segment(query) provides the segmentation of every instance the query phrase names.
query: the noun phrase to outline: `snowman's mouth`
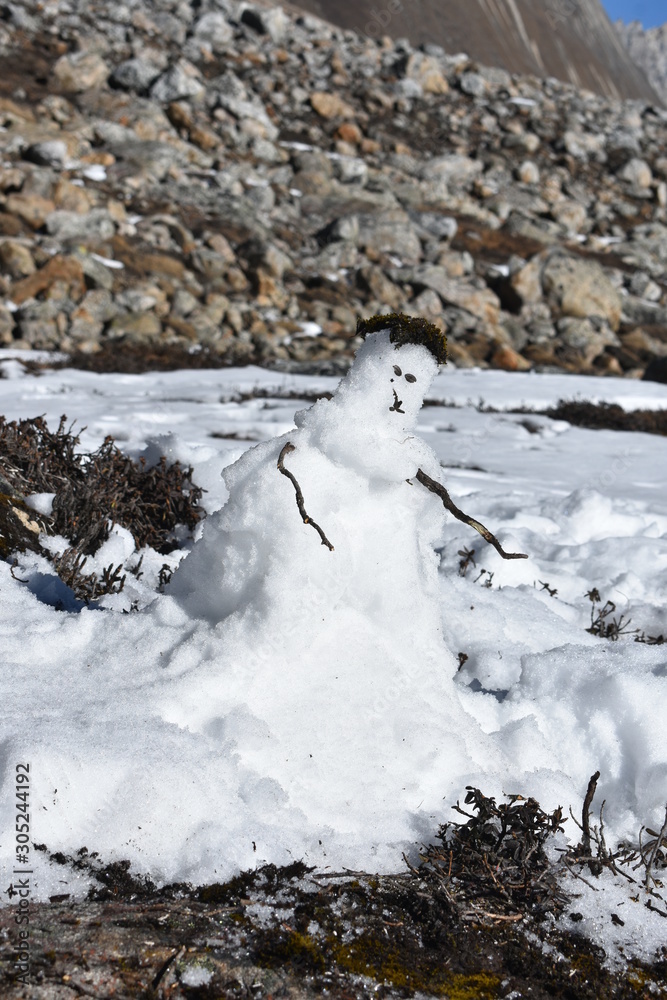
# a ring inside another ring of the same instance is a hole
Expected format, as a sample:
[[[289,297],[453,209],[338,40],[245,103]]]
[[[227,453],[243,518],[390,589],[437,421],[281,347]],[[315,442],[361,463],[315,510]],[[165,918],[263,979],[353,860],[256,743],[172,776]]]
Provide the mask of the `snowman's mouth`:
[[[393,389],[394,401],[393,405],[389,407],[390,412],[405,413],[405,411],[401,408],[402,404],[402,400],[399,399],[395,389]]]

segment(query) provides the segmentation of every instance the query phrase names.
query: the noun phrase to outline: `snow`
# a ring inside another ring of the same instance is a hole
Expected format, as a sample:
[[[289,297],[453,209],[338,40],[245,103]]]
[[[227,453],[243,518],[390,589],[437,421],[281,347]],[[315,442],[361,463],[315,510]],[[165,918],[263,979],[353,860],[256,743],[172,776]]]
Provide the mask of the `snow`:
[[[100,182],[107,179],[107,175],[105,167],[100,164],[93,164],[81,170],[82,176],[90,180]]]
[[[626,408],[667,408],[667,386],[626,380],[444,369],[437,375],[424,347],[391,348],[370,338],[363,355],[334,397],[311,408],[302,396],[337,390],[338,379],[284,374],[253,368],[126,375],[63,370],[26,374],[19,352],[1,351],[0,411],[9,420],[41,415],[55,428],[62,413],[81,430],[81,448],[92,450],[110,433],[131,456],[191,463],[208,515],[196,541],[167,557],[144,549],[141,578],[129,575],[124,591],[87,608],[73,598],[44,558],[26,553],[15,569],[0,561],[0,609],[3,673],[0,707],[0,867],[12,870],[15,765],[28,760],[31,770],[32,839],[54,851],[98,850],[105,860],[125,858],[157,880],[216,881],[268,861],[280,864],[301,858],[321,869],[397,870],[436,830],[468,783],[496,796],[518,792],[578,814],[590,775],[599,768],[607,844],[636,839],[642,825],[660,830],[667,800],[667,646],[641,644],[627,634],[614,643],[588,633],[593,588],[648,635],[667,634],[667,441],[654,435],[581,429],[545,417],[507,412],[520,405],[546,407],[561,398],[616,402]],[[591,888],[574,879],[570,930],[590,933],[613,955],[648,957],[664,942],[664,919],[648,910],[640,887],[605,875]],[[455,502],[497,534],[505,549],[528,553],[529,559],[506,562],[413,479],[418,467],[446,484]],[[35,897],[86,891],[86,879],[33,853]],[[128,531],[118,527],[86,568],[138,562]],[[276,468],[286,442],[295,446],[283,459],[303,490],[305,508],[335,546],[331,552],[298,513],[293,483]],[[155,594],[162,563],[175,566],[188,549],[167,594]],[[463,549],[475,549],[475,565],[457,575]],[[32,508],[46,511],[50,497],[32,495]],[[395,388],[404,414],[388,408]],[[575,842],[580,833],[569,820],[565,832]]]
[[[207,986],[213,977],[213,971],[200,964],[192,963],[185,968],[180,974],[180,982],[187,987],[193,987]]]

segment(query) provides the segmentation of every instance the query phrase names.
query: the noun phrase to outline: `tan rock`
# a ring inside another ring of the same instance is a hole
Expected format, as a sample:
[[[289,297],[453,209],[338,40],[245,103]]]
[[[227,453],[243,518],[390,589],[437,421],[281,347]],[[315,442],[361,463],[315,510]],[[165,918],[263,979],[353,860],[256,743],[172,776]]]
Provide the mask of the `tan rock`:
[[[618,173],[619,178],[634,187],[644,189],[649,188],[653,179],[651,168],[644,160],[634,157],[627,162]]]
[[[233,263],[236,259],[234,251],[226,237],[218,232],[207,237],[206,242],[208,246],[223,258],[226,263]]]
[[[540,171],[536,164],[530,160],[526,160],[520,164],[517,170],[517,177],[522,183],[530,185],[535,185],[539,183],[540,177]]]
[[[23,231],[23,226],[21,221],[18,217],[0,211],[0,236],[19,236]]]
[[[569,231],[567,232],[576,233],[580,232],[587,218],[587,213],[585,208],[577,202],[568,199],[564,199],[556,203],[551,208],[551,213],[552,217]]]
[[[632,351],[639,355],[643,361],[649,361],[653,356],[662,357],[667,356],[667,343],[663,342],[647,333],[643,328],[638,327],[621,337],[623,347]]]
[[[311,105],[318,115],[326,119],[339,118],[354,119],[355,115],[355,110],[341,98],[337,95],[326,92],[314,92],[310,98]]]
[[[345,122],[336,130],[335,137],[344,142],[353,145],[357,145],[361,143],[363,139],[363,134],[360,129],[355,123]]]
[[[541,253],[535,257],[511,276],[510,281],[511,286],[521,300],[522,304],[539,302],[542,298],[541,271],[544,259]]]
[[[4,306],[0,303],[0,344],[5,345],[11,345],[13,340],[13,334],[15,323],[13,314]]]
[[[528,371],[532,366],[530,362],[510,346],[505,344],[498,344],[491,355],[490,362],[493,367],[508,371]]]
[[[159,318],[153,313],[148,312],[130,313],[116,317],[112,322],[107,335],[114,339],[125,339],[135,343],[146,343],[158,339],[162,331],[162,325]]]
[[[87,213],[93,205],[93,200],[88,192],[85,188],[75,185],[65,178],[61,178],[58,182],[54,191],[53,198],[56,208],[81,214]]]
[[[418,82],[425,93],[444,94],[448,93],[450,88],[447,79],[443,76],[438,61],[432,57],[419,52],[413,52],[409,57],[406,68],[406,76]]]
[[[19,189],[23,185],[25,178],[25,172],[19,168],[10,166],[0,167],[0,191],[12,189]]]
[[[37,194],[12,193],[8,196],[6,204],[7,212],[17,216],[29,225],[32,229],[38,230],[43,226],[48,215],[55,210],[55,204],[52,200]]]
[[[258,268],[254,276],[255,292],[255,302],[259,307],[274,306],[281,308],[286,306],[290,297],[281,284],[275,277],[268,273],[262,268]]]
[[[95,341],[100,335],[103,328],[103,324],[99,319],[95,317],[86,308],[80,307],[73,312],[70,318],[69,336],[76,341]]]
[[[0,95],[0,122],[10,125],[27,122],[33,123],[35,120],[34,112],[26,105],[20,105],[6,97]]]
[[[375,140],[366,137],[362,139],[361,146],[362,152],[368,155],[375,154],[381,150],[381,143]]]
[[[607,320],[612,330],[617,330],[621,321],[622,303],[620,293],[613,285],[603,269],[597,262],[571,257],[561,253],[554,253],[542,268],[542,288],[551,306],[559,310],[564,316],[582,317],[599,316]]]
[[[194,125],[190,130],[189,134],[191,142],[199,148],[205,151],[209,151],[217,148],[221,143],[221,139],[212,129],[199,125]]]
[[[105,82],[109,74],[109,68],[102,58],[96,53],[82,51],[62,56],[55,64],[53,68],[53,73],[62,90],[66,92],[80,93],[98,86]]]
[[[379,266],[371,264],[360,269],[358,276],[358,282],[362,288],[391,311],[400,311],[404,303],[404,296],[400,288],[387,278],[383,271]]]
[[[56,283],[63,282],[69,286],[69,296],[77,302],[85,294],[86,288],[83,270],[79,262],[71,258],[57,255],[38,271],[15,283],[10,290],[10,300],[19,305],[47,290]]]
[[[21,243],[11,240],[7,240],[0,245],[0,268],[10,276],[15,279],[20,278],[33,274],[37,269],[29,249]]]

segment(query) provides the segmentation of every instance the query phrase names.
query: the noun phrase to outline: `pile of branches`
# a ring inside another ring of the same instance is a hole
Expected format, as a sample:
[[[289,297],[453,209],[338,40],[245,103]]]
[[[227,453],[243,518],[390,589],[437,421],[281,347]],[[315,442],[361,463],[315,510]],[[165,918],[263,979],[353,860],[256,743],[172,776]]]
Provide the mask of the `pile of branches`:
[[[562,910],[567,901],[559,880],[557,868],[546,854],[545,843],[563,829],[564,818],[560,807],[549,815],[542,810],[536,800],[516,795],[509,796],[507,802],[498,804],[494,798],[486,796],[478,789],[468,785],[464,803],[472,809],[469,813],[457,803],[454,810],[467,819],[461,823],[446,823],[439,827],[435,843],[426,848],[418,868],[410,870],[426,882],[442,903],[460,919],[477,922],[520,921],[529,913],[536,918]]]
[[[183,524],[191,531],[204,514],[200,504],[202,490],[192,482],[192,469],[183,467],[177,462],[168,465],[164,456],[156,466],[147,467],[143,459],[137,464],[118,449],[112,437],[108,437],[95,452],[85,453],[79,450],[80,436],[66,427],[66,417],[62,416],[57,430],[51,431],[42,417],[10,422],[0,415],[0,485],[5,503],[0,506],[0,542],[5,539],[3,555],[30,548],[40,551],[52,562],[57,572],[81,599],[88,601],[105,593],[119,592],[123,585],[119,567],[107,566],[100,577],[83,573],[86,558],[95,554],[108,538],[113,525],[119,525],[131,531],[137,550],[149,545],[164,555],[177,548],[176,527]],[[24,531],[23,545],[16,542],[17,532],[11,528],[17,519],[25,521],[28,514],[43,531],[64,536],[72,546],[57,558],[39,546],[35,529]],[[53,493],[52,515],[39,518],[25,506],[25,497],[34,493]]]

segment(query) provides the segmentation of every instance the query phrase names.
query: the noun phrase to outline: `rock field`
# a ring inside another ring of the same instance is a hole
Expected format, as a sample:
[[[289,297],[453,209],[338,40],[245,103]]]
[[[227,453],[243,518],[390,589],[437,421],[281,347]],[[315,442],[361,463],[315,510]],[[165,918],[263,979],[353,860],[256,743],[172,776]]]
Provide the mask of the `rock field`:
[[[418,51],[403,40],[372,41],[298,12],[225,0],[127,0],[114,6],[94,0],[24,0],[3,6],[0,28],[0,347],[60,349],[86,364],[122,367],[131,352],[227,364],[251,362],[297,370],[337,371],[345,367],[356,346],[356,317],[391,311],[422,315],[446,329],[454,365],[641,376],[649,364],[658,378],[667,358],[667,109],[638,102],[616,102],[557,81],[514,76],[429,45]]]

